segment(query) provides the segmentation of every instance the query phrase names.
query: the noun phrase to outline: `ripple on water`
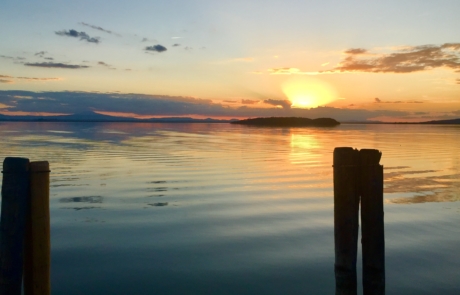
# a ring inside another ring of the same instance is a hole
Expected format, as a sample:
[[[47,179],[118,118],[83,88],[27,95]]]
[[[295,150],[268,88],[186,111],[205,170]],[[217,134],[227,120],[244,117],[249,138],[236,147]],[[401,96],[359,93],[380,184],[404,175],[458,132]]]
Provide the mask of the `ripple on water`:
[[[460,294],[459,281],[455,275],[460,266],[458,224],[460,213],[460,129],[446,126],[342,125],[333,129],[309,128],[247,128],[223,124],[48,123],[40,126],[32,123],[2,123],[0,149],[2,156],[25,156],[35,160],[49,160],[51,167],[52,280],[53,294],[80,294],[82,281],[88,294],[230,294],[330,294],[334,292],[333,189],[332,152],[335,147],[375,148],[382,151],[385,176],[385,222],[388,294],[434,294],[441,290],[443,294]]]

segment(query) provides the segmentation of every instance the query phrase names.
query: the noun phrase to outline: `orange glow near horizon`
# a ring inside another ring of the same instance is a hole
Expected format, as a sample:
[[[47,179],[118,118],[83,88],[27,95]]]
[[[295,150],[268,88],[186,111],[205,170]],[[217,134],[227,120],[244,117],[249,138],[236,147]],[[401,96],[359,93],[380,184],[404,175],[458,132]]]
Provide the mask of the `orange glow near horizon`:
[[[195,114],[173,115],[141,115],[133,113],[115,112],[97,111],[93,111],[96,113],[104,115],[119,117],[133,118],[140,119],[164,118],[175,117],[173,118],[178,118],[183,117],[197,119],[205,119],[209,118],[225,120],[246,118],[248,116],[234,116],[228,117],[230,116],[200,115]]]
[[[39,112],[32,112],[16,111],[12,112],[4,111],[0,111],[1,116],[2,115],[13,116],[52,116],[71,115],[68,113],[57,113]]]
[[[292,103],[292,107],[301,108],[314,108],[319,106],[323,106],[329,103],[338,99],[337,93],[334,87],[324,81],[314,78],[295,78],[287,81],[282,84],[282,88],[283,92]]]

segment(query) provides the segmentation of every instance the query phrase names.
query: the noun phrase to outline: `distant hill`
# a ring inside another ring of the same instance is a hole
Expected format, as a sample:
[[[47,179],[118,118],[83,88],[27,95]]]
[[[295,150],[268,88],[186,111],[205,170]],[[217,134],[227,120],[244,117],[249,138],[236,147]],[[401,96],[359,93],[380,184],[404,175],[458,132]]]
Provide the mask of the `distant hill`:
[[[86,111],[69,115],[45,116],[16,116],[0,115],[0,122],[4,121],[23,122],[136,122],[159,123],[228,123],[257,126],[292,127],[301,127],[305,126],[322,127],[332,127],[341,124],[341,123],[331,118],[323,118],[313,119],[297,117],[281,117],[259,118],[240,120],[233,119],[229,120],[225,120],[209,118],[203,119],[196,119],[189,117],[169,117],[145,119],[141,119],[126,117],[121,117],[105,115],[90,111]],[[345,124],[460,124],[460,118],[448,120],[439,120],[420,122],[391,122],[369,121],[353,121],[341,122]]]
[[[257,118],[241,120],[231,122],[231,124],[237,124],[255,126],[283,127],[331,127],[339,125],[341,123],[331,118],[321,118],[313,119],[298,117],[270,117],[268,118]]]
[[[32,122],[137,122],[160,123],[227,123],[232,121],[230,120],[222,120],[209,118],[205,119],[196,119],[189,117],[167,117],[161,118],[141,119],[125,117],[110,116],[89,111],[69,115],[49,116],[14,116],[0,115],[0,121]]]
[[[422,122],[419,124],[460,124],[460,118],[456,119],[444,120],[438,120]]]
[[[460,124],[460,118],[456,119],[444,120],[436,120],[420,122],[392,122],[372,121],[347,121],[341,123],[348,124],[393,124],[404,125],[425,124],[441,125],[444,124]]]

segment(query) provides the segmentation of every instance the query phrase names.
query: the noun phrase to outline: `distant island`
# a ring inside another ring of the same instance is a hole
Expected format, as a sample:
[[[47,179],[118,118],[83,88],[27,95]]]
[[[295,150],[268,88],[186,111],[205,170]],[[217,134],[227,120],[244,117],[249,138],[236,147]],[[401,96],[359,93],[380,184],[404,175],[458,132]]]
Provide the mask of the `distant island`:
[[[341,124],[334,119],[330,118],[321,118],[313,119],[298,117],[269,117],[267,118],[256,118],[234,121],[231,122],[231,124],[237,124],[255,126],[282,127],[333,127]]]
[[[427,121],[417,122],[392,122],[372,121],[349,121],[343,122],[341,123],[348,124],[378,124],[399,125],[418,125],[422,124],[429,125],[459,125],[460,123],[460,118],[456,118],[458,119],[438,120]]]
[[[91,111],[87,111],[68,115],[46,116],[9,116],[0,114],[0,122],[72,122],[112,122],[135,123],[227,123],[232,120],[225,120],[209,118],[203,119],[197,119],[189,117],[171,117],[153,118],[145,119],[126,117],[113,116],[101,114]]]
[[[210,118],[200,119],[189,117],[170,117],[148,118],[141,118],[125,117],[102,114],[92,111],[85,111],[72,114],[46,116],[34,115],[22,115],[16,116],[0,114],[0,122],[108,122],[131,123],[229,123],[253,126],[292,127],[301,127],[305,126],[316,127],[333,127],[342,124],[417,124],[444,125],[460,125],[460,119],[441,120],[418,122],[397,122],[365,121],[345,121],[339,122],[331,118],[324,118],[312,119],[300,117],[264,117],[240,120],[236,119],[222,119]]]
[[[419,124],[460,124],[460,118],[456,119],[444,120],[437,120],[422,122]]]

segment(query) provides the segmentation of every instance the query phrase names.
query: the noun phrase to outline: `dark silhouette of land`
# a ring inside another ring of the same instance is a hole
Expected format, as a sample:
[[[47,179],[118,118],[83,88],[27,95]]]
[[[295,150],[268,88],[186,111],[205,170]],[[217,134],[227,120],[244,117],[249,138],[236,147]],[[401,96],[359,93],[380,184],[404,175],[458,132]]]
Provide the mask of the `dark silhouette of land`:
[[[46,116],[35,116],[31,115],[13,116],[0,114],[0,122],[109,122],[146,123],[229,123],[255,126],[292,127],[302,127],[306,126],[317,127],[331,127],[336,126],[342,123],[359,124],[460,124],[460,118],[456,119],[419,122],[394,122],[368,121],[356,121],[350,120],[339,122],[331,118],[323,118],[313,119],[298,117],[281,117],[257,118],[240,120],[234,119],[217,119],[213,118],[199,119],[188,117],[167,117],[143,119],[137,118],[113,116],[101,114],[91,111],[86,111],[78,113],[66,115]]]
[[[321,118],[313,119],[298,117],[270,117],[268,118],[257,118],[241,120],[236,121],[232,121],[231,124],[237,124],[255,126],[282,127],[333,127],[338,125],[341,123],[331,118]]]
[[[128,117],[124,117],[105,115],[90,111],[68,115],[48,116],[16,116],[0,115],[0,121],[32,122],[128,122],[139,123],[143,122],[148,123],[227,123],[231,120],[223,120],[210,118],[202,119],[197,119],[189,117],[168,117],[143,119]]]
[[[422,122],[419,124],[460,124],[460,118],[456,119],[444,120],[438,120]]]
[[[352,124],[389,124],[410,125],[418,124],[441,125],[451,125],[460,124],[460,118],[456,119],[442,120],[437,120],[418,122],[392,122],[372,121],[349,121],[343,122],[341,123]]]

